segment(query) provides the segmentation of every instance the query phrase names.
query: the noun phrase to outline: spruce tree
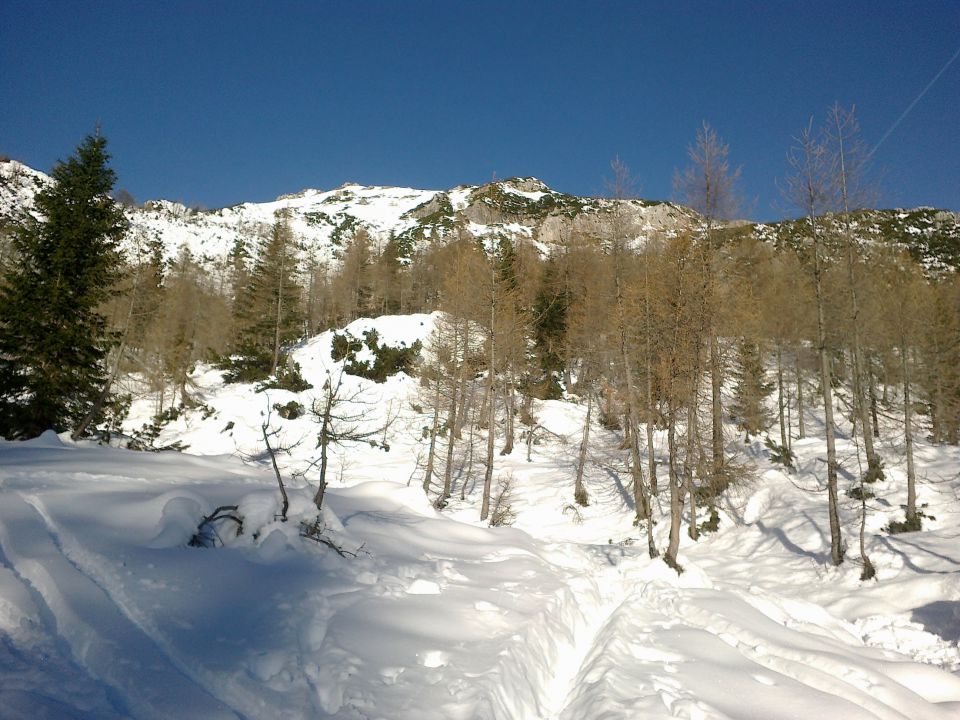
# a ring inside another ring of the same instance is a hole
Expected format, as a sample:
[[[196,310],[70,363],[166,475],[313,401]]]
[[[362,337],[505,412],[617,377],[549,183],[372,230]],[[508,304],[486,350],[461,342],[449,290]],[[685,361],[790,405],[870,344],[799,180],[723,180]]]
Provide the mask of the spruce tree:
[[[26,217],[14,227],[12,242],[18,260],[6,269],[0,285],[0,434],[9,438],[28,438],[51,428],[61,432],[73,425],[88,412],[105,382],[105,357],[111,341],[106,320],[99,308],[111,294],[121,271],[119,242],[128,226],[120,207],[109,197],[117,176],[108,166],[105,138],[98,134],[85,137],[72,157],[53,168],[51,184],[36,193],[36,217]]]
[[[737,367],[734,374],[736,382],[734,390],[734,400],[731,405],[730,410],[739,428],[745,432],[748,443],[751,436],[757,436],[772,424],[772,414],[766,403],[774,388],[774,384],[767,380],[764,367],[762,350],[758,342],[744,337],[740,342],[737,351]]]
[[[297,280],[298,264],[296,242],[286,213],[280,212],[269,235],[261,244],[258,257],[251,274],[249,284],[240,295],[235,313],[238,331],[233,357],[226,365],[228,381],[248,382],[275,375],[283,359],[283,347],[303,335],[302,291]]]

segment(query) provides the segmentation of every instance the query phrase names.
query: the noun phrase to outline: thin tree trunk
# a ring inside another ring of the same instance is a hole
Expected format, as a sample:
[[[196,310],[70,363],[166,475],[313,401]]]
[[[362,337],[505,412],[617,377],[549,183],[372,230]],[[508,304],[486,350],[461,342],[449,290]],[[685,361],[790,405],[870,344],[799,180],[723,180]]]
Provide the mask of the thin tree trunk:
[[[475,438],[476,422],[474,422],[476,410],[475,405],[475,385],[471,384],[471,388],[468,405],[471,413],[470,430],[468,437],[467,462],[467,466],[461,486],[460,499],[464,501],[465,497],[467,480],[471,478],[473,473],[473,469],[475,446]]]
[[[723,440],[721,392],[722,386],[722,372],[719,343],[715,332],[711,332],[710,347],[710,359],[712,427],[712,461],[713,477],[715,493],[718,494],[726,487],[726,483],[723,479],[725,462]]]
[[[623,306],[622,286],[618,266],[615,278],[615,286],[619,340],[619,353],[624,372],[627,407],[625,431],[625,441],[628,445],[630,453],[630,467],[632,475],[636,520],[652,520],[650,510],[649,500],[644,484],[641,459],[637,440],[637,431],[639,416],[634,389],[632,366],[627,350],[626,325],[625,310]]]
[[[916,495],[912,419],[911,392],[911,378],[907,353],[906,337],[901,336],[901,362],[903,378],[904,410],[904,429],[906,449],[907,473],[907,499],[906,518],[907,522],[913,524],[916,520]]]
[[[797,409],[798,431],[798,439],[805,439],[804,409],[803,386],[803,379],[800,360],[800,349],[798,345],[795,354],[795,368],[797,392]]]
[[[512,453],[514,448],[514,435],[515,431],[514,414],[515,395],[513,385],[512,374],[508,373],[507,379],[503,390],[504,394],[505,416],[505,442],[500,454],[503,455],[508,455]]]
[[[880,459],[875,452],[870,418],[867,412],[864,384],[864,373],[863,354],[860,336],[860,315],[855,268],[856,255],[854,239],[850,228],[846,162],[844,138],[844,125],[835,105],[834,120],[837,132],[840,188],[844,211],[847,276],[851,305],[851,332],[853,368],[854,407],[855,413],[859,417],[868,465],[867,475],[870,482],[883,478]]]
[[[464,321],[463,337],[464,341],[463,350],[463,358],[462,362],[458,360],[458,369],[459,373],[457,382],[458,386],[457,391],[462,400],[460,408],[454,422],[452,432],[454,437],[458,440],[462,439],[462,429],[466,420],[467,409],[466,394],[467,375],[468,369],[467,360],[470,350],[470,321]],[[455,342],[458,335],[455,329]]]
[[[284,243],[280,255],[280,269],[278,281],[277,307],[276,311],[274,344],[271,371],[271,375],[276,375],[279,360],[282,311],[283,289],[283,278],[285,266],[285,261],[286,247]]]
[[[814,273],[817,314],[817,337],[825,420],[825,430],[827,449],[827,472],[828,510],[831,541],[831,559],[834,565],[841,565],[844,558],[838,504],[838,467],[835,442],[830,360],[827,345],[820,251],[820,241],[814,226]]]
[[[861,494],[861,521],[859,535],[859,544],[860,554],[863,564],[863,569],[860,577],[861,581],[868,580],[874,578],[876,573],[875,569],[867,554],[865,541],[867,512],[866,501],[866,494],[864,490],[864,485],[862,477],[860,486]]]
[[[868,357],[866,363],[868,389],[873,435],[875,439],[879,439],[880,435],[879,430],[878,407],[878,401],[876,389],[876,381],[873,371],[873,363],[870,357]]]
[[[645,430],[647,445],[648,478],[651,496],[657,495],[658,487],[654,449],[654,421],[655,413],[653,391],[653,354],[651,345],[652,325],[650,302],[650,289],[649,262],[644,261],[644,307],[646,328],[645,337],[646,405]]]
[[[263,437],[279,487],[282,499],[281,516],[281,521],[286,523],[289,506],[289,500],[276,459],[275,452],[269,441],[268,424],[264,423],[261,427]]]
[[[781,440],[781,447],[785,449],[788,447],[787,433],[787,428],[785,424],[785,412],[784,389],[782,362],[782,345],[778,342],[776,348],[777,374],[777,385],[779,424]]]
[[[668,566],[674,569],[679,573],[681,569],[677,561],[679,543],[682,505],[676,467],[676,446],[675,431],[676,419],[674,410],[671,406],[669,413],[668,438],[668,451],[670,498],[670,513],[671,523],[669,533],[668,547],[663,559]]]
[[[326,478],[328,466],[328,447],[330,438],[331,422],[331,415],[333,400],[333,389],[328,380],[324,409],[321,421],[321,431],[319,437],[319,444],[321,452],[321,458],[318,489],[314,497],[314,503],[318,510],[322,510],[322,505],[326,488]]]
[[[491,291],[489,344],[487,400],[488,404],[487,431],[487,442],[486,463],[480,521],[486,520],[489,514],[490,498],[494,465],[495,407],[495,322],[495,283],[494,268],[491,262]]]
[[[699,539],[699,532],[697,524],[697,506],[695,493],[694,472],[695,451],[698,444],[698,430],[697,413],[698,393],[694,390],[694,395],[688,408],[687,417],[687,448],[684,460],[684,478],[690,505],[690,518],[688,530],[689,537],[695,541]]]
[[[593,391],[588,387],[587,394],[587,409],[579,452],[575,484],[574,499],[576,503],[582,506],[586,506],[589,504],[588,495],[583,485],[583,477],[587,456],[587,452],[589,441],[593,404]]]
[[[439,427],[440,405],[440,391],[441,379],[439,375],[440,371],[438,366],[437,371],[437,376],[434,381],[435,385],[433,401],[433,415],[427,461],[422,486],[425,494],[428,494],[433,475],[435,458],[436,442]]]
[[[452,473],[454,453],[456,440],[460,437],[456,427],[458,420],[458,415],[461,411],[458,407],[458,400],[461,389],[460,379],[457,375],[463,376],[463,369],[457,364],[457,371],[451,385],[451,395],[447,419],[448,437],[444,474],[443,492],[440,499],[441,503],[445,502],[452,494]],[[458,349],[458,341],[459,333],[454,326],[454,350],[453,355],[454,363],[459,363]]]

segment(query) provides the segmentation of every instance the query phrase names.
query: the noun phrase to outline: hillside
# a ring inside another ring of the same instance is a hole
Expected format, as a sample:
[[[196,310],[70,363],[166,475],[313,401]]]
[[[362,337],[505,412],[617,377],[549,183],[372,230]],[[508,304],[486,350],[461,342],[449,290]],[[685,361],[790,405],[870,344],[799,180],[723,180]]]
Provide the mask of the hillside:
[[[194,375],[200,405],[163,426],[156,443],[183,442],[187,452],[139,453],[46,435],[33,441],[0,444],[0,703],[7,718],[329,718],[575,720],[594,718],[836,718],[946,720],[960,712],[958,505],[957,448],[918,443],[920,500],[928,516],[922,532],[894,536],[884,533],[906,495],[900,440],[893,427],[884,427],[881,445],[889,467],[867,519],[868,547],[879,577],[864,584],[855,562],[830,567],[821,439],[795,440],[796,471],[773,464],[759,440],[745,446],[730,427],[729,449],[746,455],[755,479],[721,498],[719,530],[695,542],[683,536],[681,576],[647,556],[634,515],[619,434],[596,424],[586,484],[591,505],[579,509],[572,504],[573,470],[586,405],[575,398],[534,403],[535,442],[496,459],[496,478],[511,483],[512,528],[478,522],[478,469],[457,475],[452,504],[438,512],[420,488],[428,420],[418,380],[399,373],[382,384],[345,375],[355,409],[374,427],[396,420],[372,441],[332,448],[333,477],[322,519],[325,536],[347,555],[301,535],[301,520],[313,524],[317,418],[270,419],[290,452],[279,455],[291,498],[289,522],[279,521],[280,495],[261,439],[267,408],[292,402],[311,408],[327,377],[339,377],[344,365],[331,359],[332,332],[304,341],[293,353],[312,389],[298,393],[224,384],[220,373],[201,366]],[[357,320],[348,329],[356,336],[375,329],[387,345],[427,339],[439,314]],[[244,529],[223,520],[207,549],[187,546],[201,519],[222,505],[235,505]],[[846,488],[853,485],[857,450],[845,424],[839,442]],[[859,502],[844,495],[841,522],[852,543],[858,522]],[[126,428],[132,432],[153,413],[152,397],[138,398]],[[662,548],[669,525],[663,489],[655,511],[655,538]],[[665,462],[665,432],[655,433],[659,461]],[[823,422],[817,409],[807,409],[809,426]]]
[[[202,210],[166,200],[150,200],[137,207],[127,209],[133,236],[159,237],[169,258],[184,246],[195,256],[210,262],[222,261],[239,242],[253,251],[259,238],[268,233],[278,211],[288,210],[291,228],[316,262],[337,261],[341,247],[356,228],[364,227],[381,245],[394,235],[409,254],[454,234],[459,226],[480,238],[529,238],[544,252],[575,235],[601,237],[609,235],[615,219],[639,235],[654,232],[671,232],[694,216],[690,211],[677,205],[636,200],[622,201],[575,197],[551,189],[535,178],[514,178],[477,186],[462,186],[446,191],[345,184],[331,191],[309,189],[281,196],[269,203],[247,203],[215,210]],[[31,209],[35,184],[47,182],[47,176],[12,160],[0,164],[0,223]]]
[[[670,233],[697,220],[695,213],[674,203],[577,197],[553,190],[535,178],[513,178],[476,186],[461,186],[445,191],[369,186],[348,183],[329,191],[310,189],[281,196],[269,203],[247,203],[215,210],[192,208],[167,200],[149,200],[127,211],[134,237],[158,237],[170,259],[184,246],[197,258],[212,263],[222,262],[238,243],[254,253],[258,239],[267,234],[279,210],[288,210],[292,229],[314,262],[336,262],[352,232],[363,226],[380,245],[395,236],[408,256],[455,234],[460,227],[481,238],[524,238],[533,241],[543,254],[575,237],[610,237],[615,224],[634,238]],[[876,240],[903,247],[932,270],[960,269],[960,214],[929,208],[860,211],[854,226],[861,240]],[[14,161],[0,162],[0,226],[31,207],[35,184],[47,182],[46,175]],[[734,234],[748,233],[779,246],[797,244],[803,221],[788,220],[776,223],[738,225]]]

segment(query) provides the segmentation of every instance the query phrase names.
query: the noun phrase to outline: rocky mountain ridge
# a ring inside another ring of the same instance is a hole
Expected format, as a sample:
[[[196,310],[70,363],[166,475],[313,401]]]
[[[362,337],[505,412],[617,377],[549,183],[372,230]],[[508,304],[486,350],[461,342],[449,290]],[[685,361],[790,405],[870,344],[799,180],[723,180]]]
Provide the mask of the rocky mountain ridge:
[[[185,247],[197,258],[209,263],[221,262],[239,245],[254,254],[258,239],[267,235],[278,213],[287,212],[291,227],[313,262],[336,264],[352,233],[363,227],[378,246],[393,237],[408,257],[464,232],[481,239],[527,239],[544,254],[576,238],[607,237],[622,231],[638,243],[653,235],[669,235],[696,223],[698,216],[690,209],[674,203],[634,199],[620,200],[574,196],[554,190],[535,177],[501,179],[481,186],[463,185],[444,191],[347,183],[333,190],[306,189],[265,203],[244,203],[210,211],[167,200],[151,200],[126,209],[132,227],[131,242],[157,237],[169,258]],[[901,245],[931,270],[956,271],[960,266],[960,213],[929,208],[858,211],[852,227],[865,242],[880,240]],[[33,210],[33,194],[49,177],[17,161],[0,161],[0,236],[20,214]],[[734,223],[733,235],[749,234],[777,245],[797,243],[803,232],[803,220],[788,220],[776,223]]]
[[[307,189],[264,203],[246,203],[214,210],[195,209],[170,200],[150,200],[126,210],[134,236],[159,237],[168,258],[186,247],[197,257],[211,262],[224,259],[239,242],[254,250],[257,240],[268,232],[279,212],[287,212],[291,226],[304,248],[319,261],[337,261],[340,249],[356,229],[365,228],[376,245],[385,243],[391,236],[397,239],[406,254],[414,254],[434,242],[441,242],[463,231],[483,239],[526,238],[544,253],[575,236],[608,236],[616,222],[630,229],[630,234],[639,239],[655,232],[670,233],[695,220],[695,213],[673,203],[577,197],[553,190],[536,178],[513,178],[476,186],[460,186],[444,191],[346,184],[329,191]],[[19,214],[33,210],[33,193],[50,179],[44,174],[15,161],[0,162],[0,223],[10,225]]]

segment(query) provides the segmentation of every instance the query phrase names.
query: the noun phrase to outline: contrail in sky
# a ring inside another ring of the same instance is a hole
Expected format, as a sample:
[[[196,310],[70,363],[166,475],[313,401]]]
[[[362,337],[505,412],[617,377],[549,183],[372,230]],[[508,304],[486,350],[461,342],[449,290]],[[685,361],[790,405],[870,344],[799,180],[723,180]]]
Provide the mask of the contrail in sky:
[[[898,126],[930,89],[940,77],[948,68],[960,55],[960,47],[954,54],[931,80],[926,86],[892,125],[870,152],[868,156],[871,157],[889,136]]]

